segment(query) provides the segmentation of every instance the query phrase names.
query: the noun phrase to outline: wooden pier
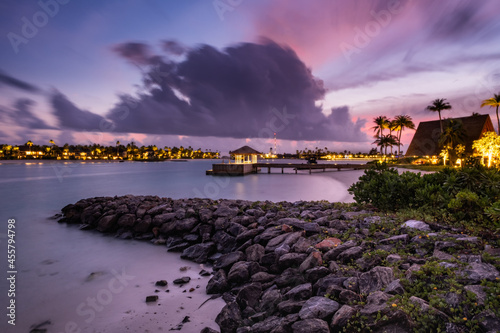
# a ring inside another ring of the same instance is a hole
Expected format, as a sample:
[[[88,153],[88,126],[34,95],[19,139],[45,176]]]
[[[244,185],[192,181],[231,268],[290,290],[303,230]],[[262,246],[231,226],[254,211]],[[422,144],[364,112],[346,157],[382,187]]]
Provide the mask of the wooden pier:
[[[256,163],[252,165],[257,171],[258,169],[267,168],[267,173],[271,173],[271,168],[281,169],[281,173],[284,173],[284,169],[293,169],[297,175],[299,170],[308,170],[310,175],[313,170],[321,170],[324,172],[328,170],[335,170],[339,171],[342,169],[347,169],[356,170],[365,169],[369,167],[369,165],[365,164],[308,164],[304,163],[300,164],[292,163]]]
[[[212,170],[207,170],[206,175],[242,175],[259,172],[263,169],[267,168],[267,173],[270,174],[272,169],[281,169],[281,173],[284,174],[284,169],[293,169],[296,175],[299,170],[308,170],[310,175],[313,170],[319,170],[324,172],[328,170],[335,170],[339,171],[343,169],[354,170],[359,170],[368,168],[369,164],[328,164],[286,163],[255,163],[251,164],[214,164]]]

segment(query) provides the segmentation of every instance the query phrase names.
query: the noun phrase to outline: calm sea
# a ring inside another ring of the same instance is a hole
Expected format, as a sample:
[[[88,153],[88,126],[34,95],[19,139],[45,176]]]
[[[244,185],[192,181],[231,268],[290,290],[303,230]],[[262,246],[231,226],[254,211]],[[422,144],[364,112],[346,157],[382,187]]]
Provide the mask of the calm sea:
[[[241,177],[222,177],[206,176],[205,172],[213,162],[205,159],[185,162],[161,162],[153,163],[131,162],[20,162],[0,161],[0,253],[4,253],[0,258],[2,275],[7,277],[7,219],[15,219],[16,281],[16,327],[7,324],[7,315],[1,312],[0,332],[29,332],[29,327],[47,320],[51,321],[49,332],[81,331],[86,332],[101,331],[95,327],[123,320],[123,313],[127,313],[126,304],[144,296],[149,283],[159,276],[169,276],[171,269],[161,264],[167,256],[179,256],[140,242],[119,240],[109,237],[81,231],[74,227],[59,224],[49,218],[66,205],[88,197],[132,194],[137,195],[155,195],[174,198],[197,197],[279,201],[322,200],[348,202],[353,200],[346,190],[361,175],[363,171],[344,171],[320,172],[310,175],[305,171],[296,175],[291,171],[287,174],[281,174],[281,169],[270,175],[266,173]],[[135,279],[121,293],[113,294],[108,306],[109,293],[106,288],[115,275],[124,271]],[[1,307],[5,312],[11,298],[7,294],[9,287],[5,277],[0,280]],[[101,296],[102,306],[92,312],[87,303],[89,295]],[[96,272],[96,281],[88,281],[89,274]]]

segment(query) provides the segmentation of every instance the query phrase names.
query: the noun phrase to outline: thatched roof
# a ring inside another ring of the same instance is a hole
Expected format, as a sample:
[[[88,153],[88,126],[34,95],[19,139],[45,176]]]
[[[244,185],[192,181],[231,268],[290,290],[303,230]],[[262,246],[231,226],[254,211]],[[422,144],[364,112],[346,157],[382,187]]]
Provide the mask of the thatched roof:
[[[248,146],[244,146],[236,150],[228,152],[231,154],[238,155],[253,155],[258,154],[256,155],[261,155],[262,153]]]
[[[438,143],[439,138],[441,133],[439,120],[433,121],[421,122],[418,127],[407,151],[405,156],[435,156],[439,155],[441,148]],[[494,129],[489,115],[473,115],[475,116],[443,119],[443,128],[446,124],[446,121],[452,119],[461,121],[467,135],[465,142],[466,152],[472,153],[472,142],[482,137],[483,133],[490,131],[494,131]]]

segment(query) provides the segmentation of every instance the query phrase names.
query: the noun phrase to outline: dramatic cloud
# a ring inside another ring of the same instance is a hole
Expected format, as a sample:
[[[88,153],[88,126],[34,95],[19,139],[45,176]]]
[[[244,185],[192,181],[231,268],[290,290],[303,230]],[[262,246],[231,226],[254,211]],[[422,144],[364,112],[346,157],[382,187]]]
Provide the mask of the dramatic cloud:
[[[245,43],[229,47],[222,51],[207,45],[189,50],[181,62],[165,61],[161,56],[151,54],[147,45],[136,43],[118,45],[114,48],[124,59],[147,66],[148,70],[143,79],[145,92],[136,97],[125,95],[119,97],[119,101],[105,117],[113,123],[113,128],[106,129],[114,132],[245,138],[271,138],[276,131],[281,139],[298,140],[323,140],[359,142],[366,141],[366,136],[361,132],[362,120],[353,123],[347,107],[335,110],[327,117],[316,104],[324,98],[325,90],[321,81],[315,78],[293,50],[270,41],[266,41],[261,44]],[[103,117],[78,108],[61,94],[55,94],[51,100],[62,127],[78,130],[103,129],[108,125]]]
[[[177,41],[173,40],[166,40],[162,42],[162,47],[164,51],[168,54],[173,54],[171,55],[179,56],[185,54],[188,50],[188,48]]]
[[[81,110],[60,93],[56,91],[51,97],[51,102],[55,115],[59,119],[60,125],[63,129],[71,129],[79,131],[97,131],[104,132],[112,129],[111,124],[105,120],[102,116],[98,115],[86,110]]]
[[[27,92],[36,93],[40,91],[41,90],[37,87],[31,84],[15,78],[8,75],[0,71],[0,84],[4,84]]]
[[[18,125],[31,129],[55,129],[48,125],[42,120],[35,115],[34,115],[32,110],[35,103],[32,99],[22,98],[15,101],[13,108],[9,110],[2,111],[7,115]]]

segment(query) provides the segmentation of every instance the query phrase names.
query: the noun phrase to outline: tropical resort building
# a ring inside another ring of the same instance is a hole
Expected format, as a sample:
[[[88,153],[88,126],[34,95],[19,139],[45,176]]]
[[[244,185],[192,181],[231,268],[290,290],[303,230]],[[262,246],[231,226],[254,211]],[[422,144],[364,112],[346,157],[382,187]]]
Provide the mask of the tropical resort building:
[[[409,157],[416,156],[439,156],[442,149],[438,142],[441,135],[440,123],[438,119],[434,121],[420,122],[412,140],[406,153],[405,156]],[[443,119],[443,125],[445,125],[447,121],[453,120],[461,122],[465,133],[465,138],[464,143],[465,149],[465,153],[469,154],[473,153],[472,145],[474,141],[480,139],[487,132],[494,131],[491,119],[489,115],[484,115],[474,114],[474,115],[466,117]]]
[[[244,175],[250,173],[254,173],[257,171],[253,164],[257,163],[258,156],[264,154],[248,146],[244,146],[240,148],[229,152],[234,158],[234,162],[214,164],[213,163],[212,170],[207,170],[207,175]]]

